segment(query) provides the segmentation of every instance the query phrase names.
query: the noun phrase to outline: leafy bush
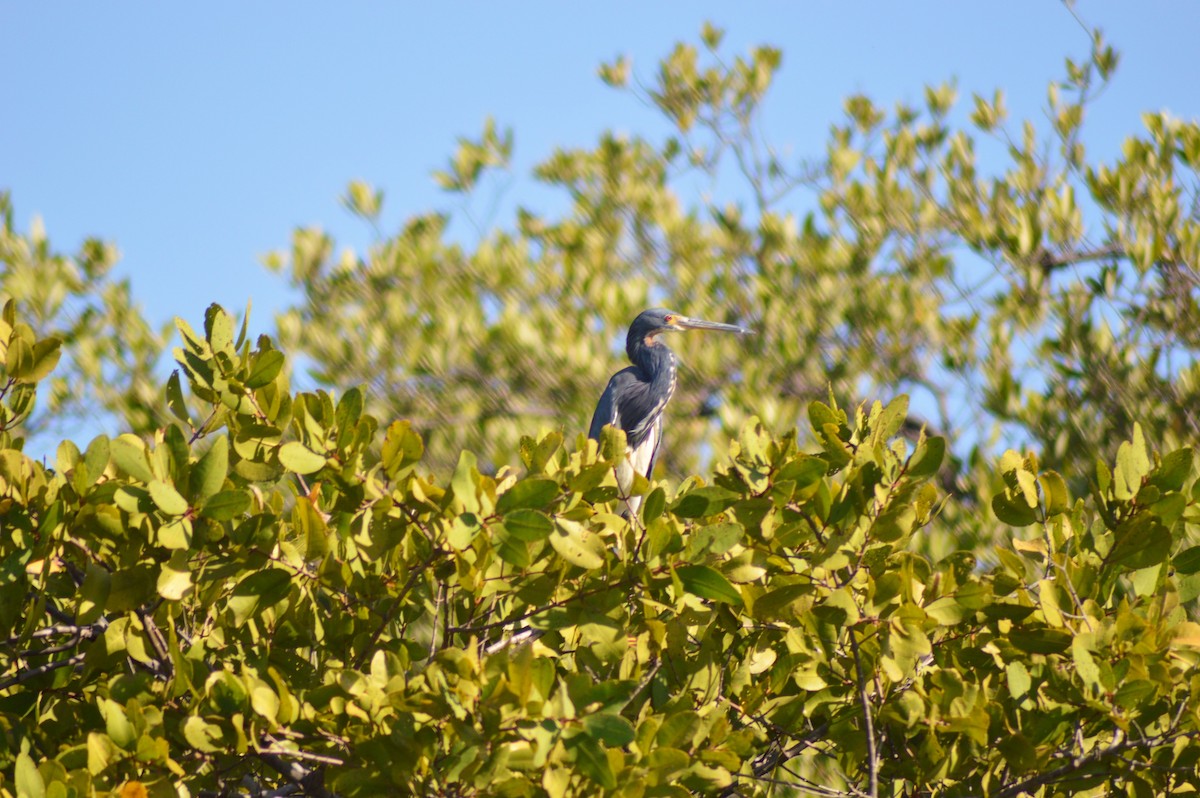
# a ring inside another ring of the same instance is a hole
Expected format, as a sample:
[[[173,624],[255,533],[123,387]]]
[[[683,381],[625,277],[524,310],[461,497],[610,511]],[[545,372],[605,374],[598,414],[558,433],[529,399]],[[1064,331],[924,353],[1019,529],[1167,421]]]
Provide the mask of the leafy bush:
[[[319,385],[333,389],[369,383],[368,413],[409,419],[427,442],[430,464],[448,471],[466,447],[488,471],[515,459],[521,436],[547,420],[585,429],[628,322],[643,308],[666,303],[689,315],[748,324],[760,332],[752,341],[707,340],[683,358],[688,371],[668,411],[671,436],[663,464],[676,477],[696,472],[752,414],[774,429],[793,428],[830,384],[841,398],[912,394],[912,431],[928,425],[947,439],[962,492],[976,493],[1004,447],[1031,447],[1077,491],[1086,488],[1096,458],[1111,460],[1138,421],[1150,441],[1173,450],[1200,436],[1200,280],[1200,127],[1187,107],[1133,118],[1119,154],[1107,160],[1090,151],[1096,107],[1115,72],[1118,56],[1097,32],[1084,58],[1067,59],[1062,77],[1049,83],[1045,108],[1030,119],[1009,118],[1002,88],[961,100],[952,82],[907,92],[917,103],[850,95],[840,119],[813,118],[808,127],[830,130],[824,148],[807,153],[769,130],[772,82],[787,59],[772,46],[730,53],[720,31],[708,25],[696,42],[683,42],[635,78],[626,60],[601,67],[600,78],[630,96],[630,107],[657,109],[666,130],[605,133],[589,144],[555,148],[526,175],[509,167],[513,136],[490,122],[478,137],[461,141],[439,178],[451,213],[411,212],[390,228],[383,219],[380,191],[352,183],[345,202],[376,235],[363,250],[340,247],[320,229],[302,228],[270,262],[285,272],[298,302],[279,317],[280,345],[310,362]],[[557,202],[488,214],[515,182]]]
[[[40,435],[53,449],[54,435],[78,428],[81,420],[116,419],[122,428],[142,435],[161,425],[160,381],[153,371],[165,347],[167,329],[153,330],[132,299],[129,281],[113,279],[111,271],[119,256],[115,245],[92,238],[84,240],[74,256],[55,251],[38,219],[25,234],[15,229],[11,199],[6,191],[0,191],[0,297],[20,302],[27,331],[50,347],[56,341],[53,375],[42,383],[38,409],[30,406],[0,421],[4,431],[16,436]]]
[[[148,440],[130,435],[60,445],[53,466],[30,460],[11,437],[0,451],[0,633],[7,637],[0,680],[0,755],[4,795],[497,795],[993,795],[1175,794],[1195,788],[1200,747],[1200,626],[1188,619],[1200,590],[1200,547],[1190,546],[1200,515],[1192,450],[1152,455],[1137,429],[1110,467],[1100,463],[1092,495],[1072,498],[1064,479],[1029,456],[1006,453],[996,476],[991,510],[1015,532],[983,562],[967,551],[932,559],[919,544],[954,518],[990,513],[945,497],[933,479],[946,452],[941,437],[898,438],[908,400],[842,411],[833,400],[809,405],[809,430],[773,436],[751,418],[708,480],[692,476],[673,490],[639,481],[644,513],[626,522],[612,471],[624,445],[618,433],[597,443],[551,431],[520,442],[521,467],[484,475],[465,451],[447,481],[422,470],[423,441],[403,419],[381,429],[362,391],[291,393],[284,355],[214,305],[200,335],[180,321],[179,367],[164,391],[175,420]],[[0,331],[7,414],[36,388],[55,343],[35,337],[9,304]]]

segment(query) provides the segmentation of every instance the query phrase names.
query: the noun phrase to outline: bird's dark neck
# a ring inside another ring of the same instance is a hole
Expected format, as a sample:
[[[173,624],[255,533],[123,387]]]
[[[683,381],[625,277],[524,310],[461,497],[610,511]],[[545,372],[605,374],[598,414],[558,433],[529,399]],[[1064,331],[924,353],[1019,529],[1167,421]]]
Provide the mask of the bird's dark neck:
[[[629,353],[632,361],[641,373],[643,379],[668,392],[673,391],[675,381],[676,357],[670,348],[660,341],[649,345],[643,344],[635,348]]]

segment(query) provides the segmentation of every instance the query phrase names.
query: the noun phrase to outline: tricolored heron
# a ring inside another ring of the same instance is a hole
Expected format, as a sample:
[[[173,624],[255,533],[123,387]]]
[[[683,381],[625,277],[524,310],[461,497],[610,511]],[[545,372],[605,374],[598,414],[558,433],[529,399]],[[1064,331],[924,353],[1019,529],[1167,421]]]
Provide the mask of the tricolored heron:
[[[613,374],[600,398],[590,425],[589,437],[598,441],[604,425],[611,425],[625,431],[628,449],[626,460],[618,467],[618,486],[632,513],[636,513],[642,497],[628,497],[634,472],[650,478],[660,450],[663,428],[663,413],[676,388],[677,360],[675,355],[660,337],[662,333],[698,329],[750,334],[750,330],[733,325],[694,319],[666,309],[659,308],[642,311],[629,327],[626,342],[626,352],[633,365]]]

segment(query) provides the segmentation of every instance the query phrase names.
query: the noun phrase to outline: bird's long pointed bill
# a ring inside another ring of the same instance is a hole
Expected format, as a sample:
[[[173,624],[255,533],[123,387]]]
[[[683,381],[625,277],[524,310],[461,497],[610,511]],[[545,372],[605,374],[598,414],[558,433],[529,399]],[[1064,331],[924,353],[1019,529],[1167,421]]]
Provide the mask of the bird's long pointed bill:
[[[753,330],[733,325],[686,317],[676,318],[675,325],[684,329],[716,330],[741,334],[752,334]]]

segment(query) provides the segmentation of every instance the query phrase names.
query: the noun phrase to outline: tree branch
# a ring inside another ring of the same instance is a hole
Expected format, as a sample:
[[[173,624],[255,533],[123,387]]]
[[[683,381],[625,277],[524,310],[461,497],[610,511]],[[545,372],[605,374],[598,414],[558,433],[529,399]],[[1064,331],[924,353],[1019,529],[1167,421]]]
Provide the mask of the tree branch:
[[[1047,274],[1069,266],[1081,263],[1112,258],[1123,258],[1128,255],[1123,248],[1114,244],[1090,249],[1070,250],[1063,252],[1055,253],[1043,248],[1036,254],[1036,262],[1043,270]]]
[[[1107,747],[1094,749],[1089,753],[1073,757],[1057,768],[1031,777],[1003,788],[995,794],[997,798],[1016,798],[1019,794],[1036,792],[1038,788],[1072,775],[1085,768],[1129,750],[1148,749],[1171,743],[1179,739],[1196,739],[1200,732],[1187,732],[1174,735],[1164,735],[1159,737],[1134,740],[1115,741]]]
[[[84,652],[66,659],[50,662],[40,666],[22,671],[0,682],[0,690],[4,690],[17,684],[22,683],[41,675],[65,667],[72,667],[82,663],[86,656]]]
[[[870,704],[857,638],[852,628],[848,633],[850,643],[854,658],[859,692],[859,697],[863,713],[864,725],[866,736],[869,773],[869,792],[870,798],[878,798],[878,773],[879,763]]]
[[[267,765],[278,772],[295,785],[301,788],[302,794],[316,798],[339,798],[336,793],[330,791],[323,785],[323,773],[318,770],[311,770],[296,762],[286,762],[279,756],[273,753],[259,752],[258,757]]]

